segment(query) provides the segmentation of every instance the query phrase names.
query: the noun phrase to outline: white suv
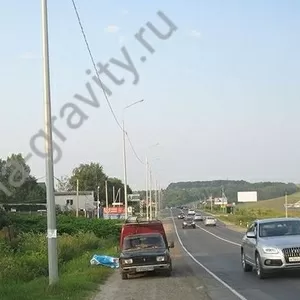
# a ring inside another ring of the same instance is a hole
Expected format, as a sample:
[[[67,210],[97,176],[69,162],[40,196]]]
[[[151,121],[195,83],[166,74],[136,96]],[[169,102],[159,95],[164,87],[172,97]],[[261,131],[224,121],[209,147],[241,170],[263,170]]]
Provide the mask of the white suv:
[[[188,210],[188,215],[195,215],[195,211],[191,209]]]

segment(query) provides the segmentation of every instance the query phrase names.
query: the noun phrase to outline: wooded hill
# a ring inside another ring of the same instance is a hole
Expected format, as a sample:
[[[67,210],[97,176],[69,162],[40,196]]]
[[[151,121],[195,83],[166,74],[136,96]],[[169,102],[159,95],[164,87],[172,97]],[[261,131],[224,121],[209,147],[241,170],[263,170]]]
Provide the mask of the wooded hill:
[[[242,191],[257,191],[259,201],[283,196],[286,191],[288,195],[292,194],[298,191],[299,189],[296,184],[292,183],[272,182],[262,182],[252,183],[242,180],[217,180],[213,181],[205,181],[183,182],[171,183],[167,188],[164,195],[165,204],[171,206],[193,202],[199,200],[204,200],[208,198],[212,195],[212,197],[222,197],[222,186],[229,203],[236,202],[237,200],[237,192]]]

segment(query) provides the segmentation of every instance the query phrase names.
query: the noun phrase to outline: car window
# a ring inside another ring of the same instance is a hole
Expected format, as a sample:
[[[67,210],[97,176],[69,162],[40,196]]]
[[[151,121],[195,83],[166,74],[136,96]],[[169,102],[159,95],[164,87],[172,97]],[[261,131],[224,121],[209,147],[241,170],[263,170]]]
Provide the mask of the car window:
[[[164,239],[160,236],[149,236],[145,237],[141,236],[134,237],[136,236],[129,236],[124,239],[123,250],[129,250],[147,248],[161,248],[165,247]]]
[[[260,225],[259,232],[260,237],[284,236],[289,235],[300,235],[300,221],[298,220],[283,220],[285,221],[280,221],[270,222],[263,224]]]
[[[257,225],[255,221],[254,223],[253,223],[248,227],[247,232],[247,233],[252,232],[254,232],[256,236],[257,230]]]

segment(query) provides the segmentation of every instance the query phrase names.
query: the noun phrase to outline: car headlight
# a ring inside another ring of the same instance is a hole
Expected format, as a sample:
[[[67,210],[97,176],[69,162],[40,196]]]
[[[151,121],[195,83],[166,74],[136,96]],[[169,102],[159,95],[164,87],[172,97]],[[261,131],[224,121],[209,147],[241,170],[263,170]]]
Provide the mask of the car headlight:
[[[275,254],[279,253],[278,249],[273,247],[263,247],[263,249],[264,253],[271,254]]]
[[[160,262],[165,261],[165,257],[163,256],[157,256],[156,259],[159,263]]]
[[[188,223],[184,222],[183,221],[183,225],[186,225]]]
[[[133,260],[131,259],[125,259],[123,260],[124,264],[132,264],[133,262]]]

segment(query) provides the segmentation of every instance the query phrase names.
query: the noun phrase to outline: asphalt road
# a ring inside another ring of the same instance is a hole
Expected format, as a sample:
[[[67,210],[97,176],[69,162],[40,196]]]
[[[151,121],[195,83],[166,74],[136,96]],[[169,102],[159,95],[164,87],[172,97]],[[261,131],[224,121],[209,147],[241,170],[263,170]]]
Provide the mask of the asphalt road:
[[[241,268],[240,259],[240,249],[239,245],[241,240],[242,234],[228,229],[223,223],[218,222],[217,227],[205,227],[202,222],[199,222],[199,228],[195,229],[181,229],[182,220],[177,220],[178,210],[173,210],[174,220],[179,238],[186,249],[190,254],[195,264],[199,266],[198,275],[203,274],[201,267],[207,268],[206,271],[221,285],[226,286],[227,290],[231,292],[231,299],[254,300],[282,300],[286,299],[293,300],[300,300],[300,277],[299,273],[277,275],[265,280],[259,280],[254,273],[244,273]],[[210,281],[205,283],[209,294],[213,299],[216,298],[213,291],[210,287]]]
[[[240,242],[243,234],[229,229],[219,221],[217,227],[205,227],[201,221],[197,229],[182,229],[182,220],[177,219],[178,210],[172,210],[174,218],[170,218],[170,212],[167,211],[165,222],[169,240],[174,240],[176,246],[171,252],[173,259],[173,276],[168,278],[160,276],[144,276],[127,280],[121,280],[119,270],[114,273],[93,300],[158,300],[183,300],[276,300],[300,300],[300,274],[282,275],[263,280],[259,280],[254,273],[243,273],[240,262]]]

